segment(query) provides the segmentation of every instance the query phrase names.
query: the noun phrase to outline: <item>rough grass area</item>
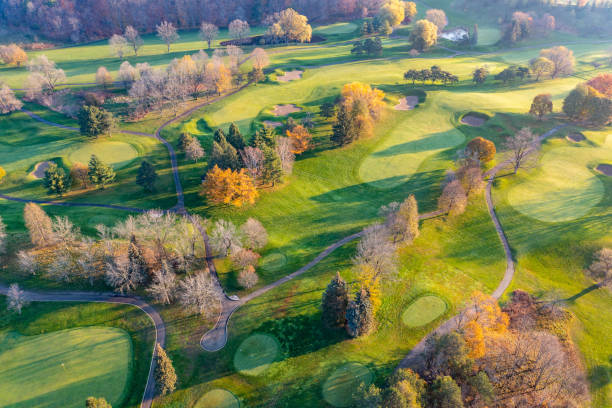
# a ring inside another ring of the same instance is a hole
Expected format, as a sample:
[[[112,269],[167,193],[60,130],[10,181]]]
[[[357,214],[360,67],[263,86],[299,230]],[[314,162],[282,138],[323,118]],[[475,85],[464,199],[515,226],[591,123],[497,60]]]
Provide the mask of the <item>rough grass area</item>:
[[[237,350],[234,356],[234,365],[237,371],[246,375],[255,376],[263,374],[277,358],[279,354],[279,347],[278,342],[273,336],[262,334],[254,334],[243,341]]]
[[[351,362],[345,364],[333,371],[323,385],[322,392],[325,401],[335,407],[347,407],[352,405],[352,399],[361,383],[368,385],[372,382],[373,378],[371,371],[361,363]]]
[[[146,315],[135,307],[100,303],[37,303],[26,306],[20,316],[0,309],[0,402],[0,406],[49,408],[82,407],[86,398],[93,395],[105,397],[114,407],[133,408],[139,407],[147,378],[155,334],[152,323]],[[4,305],[5,298],[0,296],[0,302]]]
[[[33,336],[22,336],[13,332],[3,332],[0,341],[0,406],[18,406],[60,408],[80,408],[87,397],[92,396],[103,397],[114,406],[121,406],[130,375],[132,352],[129,335],[124,330],[100,327],[80,328]]]
[[[402,323],[409,327],[421,327],[433,321],[444,314],[447,310],[447,306],[445,301],[438,297],[433,295],[426,295],[421,297],[420,297],[411,304],[408,307],[402,314]]]

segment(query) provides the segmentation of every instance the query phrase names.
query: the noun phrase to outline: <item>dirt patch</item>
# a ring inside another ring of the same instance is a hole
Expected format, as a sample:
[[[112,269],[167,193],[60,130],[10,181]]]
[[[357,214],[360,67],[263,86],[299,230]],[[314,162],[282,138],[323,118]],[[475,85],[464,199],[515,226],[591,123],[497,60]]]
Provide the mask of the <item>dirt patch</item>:
[[[270,121],[266,120],[262,122],[264,123],[263,124],[268,127],[273,128],[281,127],[283,123],[275,121]]]
[[[32,176],[37,179],[41,179],[45,177],[45,173],[47,169],[48,169],[51,162],[49,161],[43,161],[45,162],[41,162],[37,163],[34,169],[29,175]]]
[[[596,168],[596,170],[603,174],[607,176],[612,177],[612,165],[608,164],[599,164]]]
[[[461,123],[471,126],[475,127],[479,127],[483,125],[487,120],[488,119],[483,116],[481,116],[472,114],[468,114],[464,116],[463,116],[461,120]]]
[[[287,72],[285,74],[281,76],[277,76],[277,80],[280,82],[286,82],[298,80],[302,78],[303,71],[298,70],[295,70]]]
[[[419,102],[419,98],[417,96],[411,95],[412,96],[407,96],[404,98],[400,99],[399,104],[394,107],[395,110],[406,111],[414,109]]]
[[[586,139],[584,135],[582,133],[576,132],[574,132],[567,135],[567,139],[572,142],[576,142],[577,143],[585,140]]]
[[[302,108],[295,106],[297,105],[291,104],[287,104],[285,105],[275,105],[274,108],[273,112],[274,116],[286,116],[292,113],[298,112],[302,111]]]

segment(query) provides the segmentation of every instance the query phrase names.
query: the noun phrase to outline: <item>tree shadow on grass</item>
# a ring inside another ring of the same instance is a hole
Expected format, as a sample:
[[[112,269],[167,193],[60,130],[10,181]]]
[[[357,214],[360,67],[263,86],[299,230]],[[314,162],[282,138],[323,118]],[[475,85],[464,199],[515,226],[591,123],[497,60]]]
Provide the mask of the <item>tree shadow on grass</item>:
[[[612,356],[610,356],[610,365],[598,365],[593,367],[589,370],[588,379],[592,389],[598,390],[607,386],[612,382]]]

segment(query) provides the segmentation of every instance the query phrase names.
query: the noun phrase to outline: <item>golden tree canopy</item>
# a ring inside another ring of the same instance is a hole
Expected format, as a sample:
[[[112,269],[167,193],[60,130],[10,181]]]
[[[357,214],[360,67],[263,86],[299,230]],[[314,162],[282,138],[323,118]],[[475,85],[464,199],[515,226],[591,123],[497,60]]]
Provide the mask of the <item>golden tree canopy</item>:
[[[213,169],[209,170],[203,183],[201,194],[206,195],[211,202],[219,204],[229,204],[240,207],[247,203],[253,204],[258,196],[258,193],[252,179],[244,169],[238,171],[234,171],[230,169],[221,170],[216,164]]]
[[[370,114],[374,118],[378,118],[384,106],[384,99],[385,95],[383,91],[373,88],[369,85],[358,82],[344,84],[341,94],[347,106],[352,107],[357,102],[361,102],[365,104]]]
[[[300,154],[304,152],[310,148],[312,137],[308,130],[302,125],[298,125],[291,130],[286,131],[287,136],[291,140],[292,154]]]

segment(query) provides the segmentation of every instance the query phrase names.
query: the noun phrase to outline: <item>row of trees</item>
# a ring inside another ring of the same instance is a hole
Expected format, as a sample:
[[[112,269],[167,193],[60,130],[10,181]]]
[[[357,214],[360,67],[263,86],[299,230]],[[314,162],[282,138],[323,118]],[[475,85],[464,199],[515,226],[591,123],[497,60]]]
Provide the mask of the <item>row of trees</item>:
[[[413,86],[416,81],[420,81],[424,84],[428,79],[433,84],[438,81],[442,82],[444,84],[450,83],[451,84],[457,83],[459,80],[457,76],[449,72],[443,70],[438,66],[434,65],[429,69],[424,69],[420,70],[410,69],[404,73],[404,79],[412,81]]]
[[[101,189],[114,182],[116,175],[112,167],[101,161],[96,155],[92,155],[89,162],[88,167],[78,162],[74,163],[69,173],[66,172],[63,167],[59,166],[54,162],[49,162],[43,180],[43,184],[48,190],[49,194],[55,194],[61,196],[67,192],[74,186],[80,186],[87,189],[89,183]]]

